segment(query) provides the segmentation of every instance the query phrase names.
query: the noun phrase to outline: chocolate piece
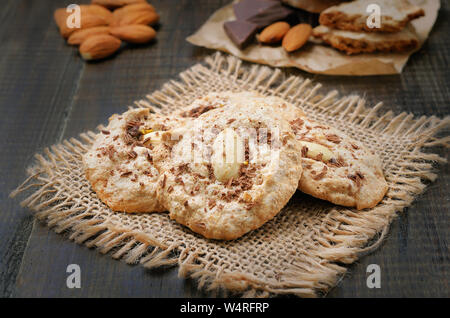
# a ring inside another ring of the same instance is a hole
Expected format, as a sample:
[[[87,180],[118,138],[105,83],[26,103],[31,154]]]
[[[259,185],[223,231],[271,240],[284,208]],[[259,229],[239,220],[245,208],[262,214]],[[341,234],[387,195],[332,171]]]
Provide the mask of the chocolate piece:
[[[234,12],[237,20],[244,20],[258,25],[258,28],[262,28],[276,21],[283,20],[287,19],[294,11],[282,5],[279,1],[267,0],[243,0],[238,3],[233,5]]]
[[[253,17],[257,16],[259,14],[271,9],[272,8],[280,5],[279,1],[267,0],[243,0],[233,5],[233,9],[237,20],[248,20]]]
[[[224,23],[224,29],[228,36],[233,42],[237,46],[242,49],[251,42],[258,29],[258,25],[245,21],[238,20],[236,21],[228,21]]]

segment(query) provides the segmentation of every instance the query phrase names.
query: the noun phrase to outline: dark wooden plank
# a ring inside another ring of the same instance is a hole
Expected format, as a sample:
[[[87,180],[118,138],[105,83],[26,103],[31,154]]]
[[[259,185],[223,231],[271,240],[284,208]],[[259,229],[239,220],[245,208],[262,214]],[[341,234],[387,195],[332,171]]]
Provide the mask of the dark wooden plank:
[[[138,265],[127,265],[122,262],[113,260],[109,255],[104,255],[74,243],[62,235],[57,235],[41,224],[36,224],[33,229],[32,236],[27,247],[25,258],[17,282],[15,297],[142,297],[197,297],[203,295],[199,293],[193,293],[196,289],[192,282],[183,280],[178,278],[176,268],[161,269],[154,271],[150,271]],[[67,288],[66,281],[68,275],[66,271],[69,264],[76,264],[80,266],[81,272],[81,288]]]
[[[46,5],[36,1],[2,1],[0,13],[0,82],[0,133],[2,137],[0,141],[0,188],[1,211],[0,231],[2,239],[0,243],[0,296],[10,296],[20,265],[23,253],[31,230],[32,218],[28,211],[19,207],[18,202],[8,198],[9,193],[25,178],[25,168],[30,164],[33,154],[44,147],[56,142],[63,129],[74,91],[73,83],[79,76],[82,63],[70,55],[60,53],[64,47],[55,31],[52,15],[53,8],[57,6],[56,1],[46,1]]]
[[[76,88],[66,123],[60,134],[64,139],[106,122],[111,113],[124,111],[126,105],[152,91],[213,51],[193,47],[183,39],[201,25],[213,11],[229,1],[152,1],[161,13],[162,24],[156,44],[122,52],[114,58],[98,63],[85,64]],[[365,257],[349,267],[349,272],[336,288],[329,293],[330,297],[448,296],[448,225],[449,195],[447,190],[449,185],[449,165],[442,167],[440,176],[416,202],[393,222],[389,236],[380,249]],[[150,272],[138,266],[130,266],[73,243],[50,231],[41,224],[36,223],[31,234],[17,281],[14,296],[36,296],[157,297],[200,297],[210,295],[197,291],[195,283],[178,279],[176,269],[161,270]],[[355,93],[366,96],[370,105],[382,100],[394,112],[408,111],[418,115],[436,115],[441,116],[449,114],[449,74],[446,68],[450,51],[449,44],[449,5],[444,3],[438,21],[425,47],[414,55],[402,75],[374,77],[333,77],[313,75],[290,69],[285,71],[323,82],[325,89],[338,89],[343,94]],[[67,264],[79,264],[82,272],[82,287],[78,290],[70,290],[65,285]],[[378,264],[381,268],[382,289],[369,289],[366,285],[366,269],[368,264]],[[63,47],[64,52],[77,58],[73,48]]]

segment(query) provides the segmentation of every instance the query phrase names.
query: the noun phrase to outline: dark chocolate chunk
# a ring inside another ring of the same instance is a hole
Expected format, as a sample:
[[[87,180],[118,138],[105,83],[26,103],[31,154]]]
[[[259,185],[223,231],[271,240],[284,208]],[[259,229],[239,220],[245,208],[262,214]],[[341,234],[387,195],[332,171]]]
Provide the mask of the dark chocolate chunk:
[[[280,1],[266,0],[245,0],[233,5],[234,12],[237,20],[244,20],[256,24],[260,28],[266,27],[274,22],[287,19],[294,11],[282,5]]]
[[[251,18],[256,16],[262,12],[269,10],[273,7],[279,6],[281,2],[270,0],[243,0],[233,5],[233,9],[237,20],[248,20]]]
[[[246,21],[236,20],[238,21],[228,21],[224,23],[224,29],[228,36],[238,48],[242,49],[251,42],[258,29],[257,25]]]

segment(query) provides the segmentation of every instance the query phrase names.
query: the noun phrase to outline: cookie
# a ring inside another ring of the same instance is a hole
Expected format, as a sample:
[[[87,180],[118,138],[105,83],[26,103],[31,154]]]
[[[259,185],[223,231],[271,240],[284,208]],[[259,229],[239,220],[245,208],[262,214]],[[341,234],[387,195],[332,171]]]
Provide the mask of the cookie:
[[[379,33],[355,32],[332,29],[322,25],[313,29],[313,36],[322,40],[333,47],[350,55],[352,54],[380,52],[404,52],[418,48],[419,44],[418,37],[413,26],[410,24],[401,31],[396,33]]]
[[[150,113],[148,109],[133,109],[120,115],[116,114],[110,117],[108,126],[97,135],[91,148],[83,157],[86,177],[99,198],[114,211],[131,212],[160,212],[165,210],[157,200],[156,195],[157,181],[160,175],[154,164],[152,150],[163,132],[178,124],[179,119],[167,117]]]
[[[383,198],[387,191],[388,186],[383,173],[381,159],[361,143],[351,138],[337,129],[316,122],[306,117],[298,117],[290,122],[298,140],[301,144],[301,150],[303,173],[299,185],[299,190],[313,196],[342,206],[355,207],[359,210],[376,206]]]
[[[320,24],[331,28],[349,31],[384,32],[399,32],[412,20],[425,15],[423,9],[410,3],[406,0],[359,0],[330,7],[321,13],[319,19]],[[380,8],[380,28],[370,28],[367,23],[367,20],[372,13],[367,11],[368,5],[377,4]]]
[[[272,218],[281,210],[296,191],[302,170],[299,145],[288,122],[278,113],[274,113],[270,105],[261,105],[243,95],[231,97],[225,93],[205,97],[194,103],[195,108],[205,104],[206,98],[210,105],[217,106],[195,118],[188,124],[171,132],[171,157],[164,164],[165,168],[160,178],[157,198],[170,213],[170,218],[207,238],[229,240],[237,238],[261,226]]]

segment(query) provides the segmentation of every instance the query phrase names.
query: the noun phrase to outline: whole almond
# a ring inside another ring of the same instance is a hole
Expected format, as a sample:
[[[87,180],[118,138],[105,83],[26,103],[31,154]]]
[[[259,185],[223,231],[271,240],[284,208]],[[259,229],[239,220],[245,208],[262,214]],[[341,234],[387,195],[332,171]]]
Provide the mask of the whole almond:
[[[144,10],[140,11],[136,11],[130,12],[126,14],[119,20],[118,25],[122,26],[125,25],[133,25],[137,24],[152,25],[156,24],[159,20],[159,15],[154,11],[147,10]]]
[[[108,25],[108,22],[103,18],[99,16],[89,13],[82,13],[81,15],[80,24],[80,28],[70,28],[67,24],[67,22],[63,22],[60,26],[60,31],[61,35],[65,38],[67,38],[74,32],[81,29],[89,28],[99,26],[103,26]]]
[[[280,42],[288,31],[289,31],[290,27],[289,23],[283,22],[276,22],[272,24],[263,29],[263,30],[258,37],[258,40],[262,43],[268,44],[272,44]]]
[[[66,12],[66,8],[59,8],[54,11],[54,19],[58,27],[62,28],[61,27],[62,24],[65,23],[67,18],[70,13],[68,13]]]
[[[110,27],[108,26],[100,26],[96,27],[88,28],[78,30],[72,33],[69,37],[67,41],[69,45],[79,45],[84,42],[87,38],[92,36],[94,35],[105,34],[109,34]]]
[[[97,15],[101,17],[109,24],[112,22],[113,18],[113,13],[109,10],[102,6],[94,4],[88,6],[87,10],[91,13],[95,15]]]
[[[142,2],[142,3],[131,4],[118,9],[114,10],[113,15],[114,24],[118,25],[118,23],[123,16],[131,12],[142,11],[146,10],[155,11],[155,8],[150,4],[146,2]]]
[[[120,48],[121,44],[121,40],[111,35],[101,34],[99,35],[94,35],[90,37],[83,41],[79,48],[80,55],[86,60],[90,60],[101,59],[109,56],[113,54]]]
[[[156,36],[156,32],[152,27],[145,25],[126,25],[124,26],[112,27],[110,30],[110,34],[124,41],[131,43],[136,43],[140,44],[142,43],[146,43],[152,40]]]
[[[131,4],[142,2],[146,2],[146,0],[91,0],[92,4],[96,4],[112,9],[120,7]]]
[[[307,24],[298,24],[290,29],[286,34],[283,39],[282,44],[283,48],[288,52],[292,52],[302,47],[307,41],[312,33],[312,29],[311,25]]]

